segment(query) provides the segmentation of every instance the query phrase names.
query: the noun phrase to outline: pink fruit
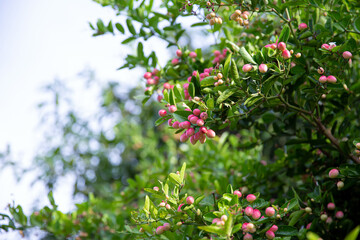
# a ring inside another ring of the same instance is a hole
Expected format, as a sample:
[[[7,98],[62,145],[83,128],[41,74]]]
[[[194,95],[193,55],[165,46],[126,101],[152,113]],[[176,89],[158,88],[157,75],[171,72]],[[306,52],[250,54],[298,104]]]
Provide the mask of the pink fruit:
[[[204,125],[204,120],[200,119],[199,118],[196,122],[196,125],[201,127],[202,126]]]
[[[200,139],[201,135],[202,135],[201,132],[197,132],[196,134],[195,132],[194,139],[195,141],[196,139],[196,141]]]
[[[321,48],[327,50],[331,49],[330,48],[330,45],[326,44],[322,44]]]
[[[154,191],[159,191],[159,187],[156,186],[154,187],[153,188]]]
[[[253,211],[252,218],[255,220],[259,219],[261,217],[261,213],[258,209],[254,209]]]
[[[171,225],[168,223],[164,223],[163,226],[166,231],[170,229]]]
[[[177,112],[177,107],[174,105],[170,105],[172,106],[169,106],[168,110],[169,108],[169,112],[174,113],[176,110]]]
[[[154,79],[150,78],[148,78],[146,82],[147,85],[154,85],[156,83]]]
[[[212,220],[212,224],[216,224],[218,222],[222,220],[219,218],[215,218]]]
[[[148,72],[147,71],[144,75],[144,78],[147,79],[152,77],[152,73]]]
[[[182,52],[179,48],[176,52],[176,54],[179,58],[180,57],[182,56]]]
[[[164,89],[171,89],[171,85],[168,83],[164,83],[163,85]]]
[[[193,136],[195,133],[195,132],[194,128],[190,128],[186,130],[186,135],[189,137]]]
[[[167,111],[163,109],[161,109],[161,111],[160,109],[158,113],[160,117],[165,117],[167,115]]]
[[[274,216],[275,212],[275,209],[272,207],[267,207],[265,211],[265,214],[270,217]]]
[[[242,68],[243,72],[245,72],[246,73],[251,71],[253,67],[251,64],[245,64]]]
[[[191,109],[187,108],[186,107],[185,111],[190,111],[191,113]]]
[[[250,231],[255,228],[255,225],[252,223],[248,223],[246,227],[247,230]]]
[[[183,133],[180,137],[180,142],[186,142],[189,138],[186,133],[187,132]]]
[[[195,109],[194,108],[193,113],[195,116],[199,116],[201,112],[199,109]]]
[[[319,78],[319,82],[322,83],[326,83],[327,81],[327,77],[326,76],[322,76]]]
[[[158,74],[159,72],[159,70],[155,68],[152,72],[153,77],[154,76]]]
[[[331,75],[327,77],[327,81],[330,83],[336,83],[337,81],[336,77],[335,77]]]
[[[260,72],[262,73],[266,73],[268,70],[268,68],[266,64],[260,64],[259,69]]]
[[[251,203],[252,202],[256,200],[256,196],[252,194],[248,194],[250,195],[247,195],[246,200]]]
[[[192,114],[191,113],[188,117],[189,122],[191,118],[195,116]]]
[[[328,202],[327,208],[330,210],[334,210],[335,208],[335,204],[331,202],[329,204]]]
[[[173,125],[172,120],[174,119],[169,119],[168,121],[168,125],[171,127]]]
[[[278,229],[278,226],[276,225],[272,225],[270,229],[268,230],[273,232],[275,233]]]
[[[324,73],[324,69],[321,67],[319,67],[317,71],[319,74],[323,74]]]
[[[249,206],[245,208],[245,213],[247,216],[251,216],[252,215],[254,210],[253,209],[253,208]]]
[[[284,50],[282,53],[282,57],[285,59],[287,59],[291,58],[291,54],[289,50]]]
[[[158,102],[162,102],[161,101],[163,98],[164,97],[160,95],[159,94],[157,98]]]
[[[251,234],[247,233],[246,233],[243,238],[243,240],[253,240],[253,238]]]
[[[200,139],[199,140],[201,144],[204,144],[206,141],[206,136],[204,135],[200,135]]]
[[[339,171],[337,169],[333,169],[329,171],[329,178],[335,178],[339,175]]]
[[[221,54],[221,52],[217,50],[214,51],[214,56],[217,57],[219,57]]]
[[[233,194],[238,196],[239,199],[242,195],[242,194],[239,190],[235,190],[233,193]]]
[[[345,53],[344,51],[342,55],[344,59],[348,59],[352,58],[352,56],[351,52],[347,51],[345,51]]]
[[[186,203],[190,205],[194,203],[194,198],[192,196],[188,196],[186,199]]]
[[[182,122],[179,124],[179,127],[183,129],[187,129],[190,128],[191,124],[190,122],[186,121]]]
[[[181,124],[177,121],[175,121],[172,125],[172,126],[174,129],[178,129],[179,128],[179,124]]]
[[[163,226],[159,226],[158,228],[157,226],[156,233],[158,235],[159,235],[165,232],[166,230]]]
[[[190,122],[193,124],[196,124],[199,119],[198,117],[194,116],[190,118]]]
[[[190,52],[189,56],[192,58],[196,58],[197,56],[198,55],[194,52]]]
[[[285,51],[286,49],[286,44],[284,42],[280,42],[277,47],[280,51]]]
[[[177,65],[179,63],[179,59],[174,58],[171,62],[172,64],[173,65]]]
[[[180,212],[182,211],[181,208],[184,204],[180,204],[178,207],[177,211]]]
[[[195,145],[197,143],[198,139],[195,139],[195,135],[194,135],[190,137],[190,140],[191,144]]]
[[[167,205],[166,203],[165,208],[169,210],[170,208],[171,210],[171,207],[168,203]]]
[[[265,234],[268,239],[274,239],[275,237],[275,233],[271,231],[267,231],[266,234]]]
[[[247,222],[243,223],[242,228],[243,231],[245,232],[249,231],[247,229],[247,225],[250,223],[245,223]]]
[[[208,118],[208,114],[206,112],[202,112],[200,115],[200,118],[204,120],[206,120]]]
[[[339,219],[342,219],[344,217],[344,213],[342,211],[338,211],[337,213],[336,211],[335,217]]]
[[[307,28],[308,27],[306,23],[303,23],[299,24],[298,28],[299,30],[303,30]]]

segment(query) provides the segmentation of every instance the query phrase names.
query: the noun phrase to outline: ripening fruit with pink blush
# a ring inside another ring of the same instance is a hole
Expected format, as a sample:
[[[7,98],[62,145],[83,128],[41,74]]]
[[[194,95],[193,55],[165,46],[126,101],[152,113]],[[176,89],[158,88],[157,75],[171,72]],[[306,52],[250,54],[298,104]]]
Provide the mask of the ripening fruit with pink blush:
[[[322,83],[326,83],[327,81],[327,77],[326,76],[322,76],[319,78],[319,82]]]
[[[299,24],[298,28],[299,30],[303,30],[307,28],[308,27],[306,23],[303,23]]]
[[[219,218],[215,218],[212,220],[212,224],[216,224],[218,222],[222,220]]]
[[[164,83],[163,85],[164,89],[171,89],[171,85],[168,83]]]
[[[191,144],[195,145],[196,144],[198,140],[196,138],[195,140],[195,135],[194,135],[190,137],[190,140]]]
[[[161,111],[160,109],[158,113],[160,117],[165,117],[167,115],[167,111],[163,109],[161,109]]]
[[[321,67],[319,67],[317,71],[319,74],[323,74],[324,73],[324,69]]]
[[[204,144],[206,141],[206,135],[200,135],[200,139],[199,140],[201,144]]]
[[[221,52],[217,50],[214,51],[214,56],[217,57],[219,57],[221,54]]]
[[[291,58],[291,54],[289,50],[284,50],[282,53],[282,57],[285,59],[287,59]]]
[[[259,69],[260,72],[262,73],[266,73],[268,70],[268,68],[266,64],[260,64]]]
[[[242,195],[242,194],[239,190],[235,190],[233,193],[233,194],[238,196],[239,199]]]
[[[275,237],[275,233],[271,231],[267,231],[266,234],[265,234],[268,239],[274,239]]]
[[[178,207],[177,211],[180,212],[182,211],[181,208],[184,204],[180,204]]]
[[[190,122],[193,124],[196,124],[199,119],[198,117],[194,116],[190,118]]]
[[[199,109],[195,109],[194,108],[193,113],[195,116],[199,116],[201,112]]]
[[[251,71],[253,67],[251,64],[245,64],[242,68],[243,72],[245,72],[246,73]]]
[[[335,217],[339,219],[342,219],[344,217],[344,213],[342,211],[338,211],[337,213],[336,211]]]
[[[158,102],[162,102],[161,101],[163,98],[164,97],[160,95],[159,94],[157,98]]]
[[[256,200],[256,196],[252,194],[248,194],[250,195],[247,195],[246,200],[251,203],[252,202]]]
[[[191,113],[188,117],[189,122],[191,118],[195,116],[192,114]]]
[[[243,240],[253,240],[253,238],[251,234],[247,233],[246,233],[243,238]]]
[[[203,126],[199,128],[199,132],[203,134],[206,134],[207,132],[208,131],[206,127]]]
[[[153,188],[154,191],[159,191],[159,187],[156,186],[154,187]]]
[[[342,189],[344,186],[344,182],[340,181],[338,183],[337,181],[337,186],[338,190]]]
[[[191,127],[191,123],[187,121],[183,122],[182,123],[182,127],[183,129],[187,129]]]
[[[174,113],[176,110],[177,112],[177,107],[174,105],[170,105],[172,106],[169,106],[168,110],[169,108],[169,112]]]
[[[166,203],[165,208],[169,210],[170,208],[171,210],[171,207],[168,203],[167,205]]]
[[[157,226],[156,233],[158,235],[160,235],[166,231],[164,227],[165,226],[159,226],[158,228]]]
[[[185,131],[180,137],[180,142],[184,142],[183,143],[187,141],[189,139],[189,135],[188,137]]]
[[[327,208],[330,210],[334,210],[335,208],[335,204],[331,202],[329,204],[328,202]]]
[[[336,77],[335,77],[331,75],[327,77],[327,82],[332,83],[336,83],[337,81]]]
[[[246,227],[247,230],[250,231],[255,228],[255,225],[252,223],[248,223]]]
[[[204,125],[204,120],[200,119],[199,118],[196,122],[196,125],[201,127],[202,126]]]
[[[276,225],[272,225],[272,227],[268,230],[273,232],[275,233],[278,229],[278,226]]]
[[[151,76],[153,75],[149,72],[146,72],[143,77],[146,79],[153,77]]]
[[[195,132],[194,128],[190,128],[186,130],[186,135],[189,137],[193,136],[195,133]]]
[[[269,217],[270,217],[274,216],[275,212],[275,209],[272,207],[267,207],[265,211],[265,214]]]
[[[179,62],[179,60],[175,58],[171,61],[172,65],[177,65]]]
[[[186,199],[186,203],[190,205],[194,203],[194,198],[192,196],[188,196]]]
[[[176,52],[176,54],[179,58],[180,57],[182,56],[182,52],[179,48]]]
[[[200,118],[204,120],[206,120],[208,118],[208,114],[206,112],[202,112],[200,115]]]
[[[175,121],[172,125],[172,126],[174,129],[178,129],[179,128],[179,124],[181,124],[177,121]]]
[[[192,58],[196,58],[197,56],[198,55],[194,52],[190,52],[189,56]]]
[[[242,224],[242,230],[245,232],[249,231],[247,229],[247,225],[250,223],[246,223],[246,222]]]
[[[205,132],[207,137],[210,138],[215,138],[216,134],[212,129],[207,129],[207,132]]]
[[[253,208],[249,206],[245,208],[245,211],[244,211],[247,216],[251,216],[253,213]]]
[[[280,42],[277,47],[280,51],[285,51],[286,49],[286,44],[284,42]]]
[[[254,209],[253,211],[252,218],[255,220],[259,219],[261,217],[261,213],[258,209]]]
[[[170,227],[171,227],[169,223],[164,223],[163,226],[164,227],[166,231],[170,229]]]
[[[197,132],[196,134],[195,132],[194,139],[194,140],[198,141],[199,140],[201,136],[201,132]]]
[[[329,171],[329,178],[334,178],[338,177],[339,173],[340,172],[336,169],[333,169]]]
[[[352,58],[352,56],[351,52],[347,51],[345,51],[345,53],[344,51],[342,55],[344,59],[348,59]]]
[[[321,48],[327,50],[329,50],[330,46],[331,45],[326,44],[322,44]]]
[[[174,119],[169,119],[168,121],[168,125],[171,127],[173,125],[172,120]]]

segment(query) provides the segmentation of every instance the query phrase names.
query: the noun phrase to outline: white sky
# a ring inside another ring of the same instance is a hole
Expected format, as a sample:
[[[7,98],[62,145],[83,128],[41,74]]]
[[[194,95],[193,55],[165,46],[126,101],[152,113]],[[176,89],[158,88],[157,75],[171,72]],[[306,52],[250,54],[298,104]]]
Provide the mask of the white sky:
[[[90,0],[0,0],[0,152],[4,151],[7,145],[11,145],[12,157],[26,167],[31,165],[32,158],[36,153],[43,139],[41,134],[38,130],[40,119],[36,106],[41,100],[49,99],[40,88],[57,78],[63,80],[75,90],[72,96],[76,102],[78,112],[86,114],[96,109],[98,92],[87,92],[79,88],[85,79],[78,77],[78,73],[86,68],[94,70],[98,79],[103,81],[114,80],[129,86],[134,86],[138,84],[143,71],[117,71],[118,66],[122,66],[124,57],[133,50],[119,43],[127,37],[107,35],[99,37],[93,37],[88,22],[96,23],[98,17],[106,22],[110,20],[126,23],[124,18],[119,18],[111,8],[104,8]],[[41,183],[31,187],[29,185],[34,176],[26,175],[18,185],[11,170],[7,168],[0,172],[0,212],[5,212],[7,203],[13,203],[22,205],[26,213],[30,214],[35,198],[43,199],[36,205],[41,206],[47,204],[47,191]],[[54,195],[61,211],[70,211],[74,205],[71,196],[73,179],[62,179]],[[166,49],[166,44],[156,39],[144,44],[145,55],[156,49],[162,65],[170,56]],[[20,235],[14,235],[0,236],[0,239],[17,239]],[[202,45],[205,41],[199,41],[197,45]],[[200,21],[195,19],[188,24]]]

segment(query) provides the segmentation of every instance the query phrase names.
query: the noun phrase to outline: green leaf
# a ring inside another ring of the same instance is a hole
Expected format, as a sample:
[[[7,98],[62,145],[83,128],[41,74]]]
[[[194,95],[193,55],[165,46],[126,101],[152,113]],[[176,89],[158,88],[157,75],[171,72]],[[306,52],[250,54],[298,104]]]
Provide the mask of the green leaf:
[[[235,93],[235,89],[227,89],[223,92],[222,92],[218,98],[216,103],[219,104],[226,100],[228,98]]]
[[[139,59],[140,57],[140,59],[144,57],[143,48],[143,44],[140,42],[139,41],[137,48],[137,55]]]
[[[356,240],[359,234],[360,230],[360,225],[358,226],[349,233],[345,238],[345,240]]]
[[[175,173],[170,173],[169,176],[170,180],[174,183],[180,185],[182,184],[182,182],[179,175]]]
[[[173,113],[174,118],[178,121],[181,122],[188,121],[187,117],[191,114],[193,113],[189,111],[175,111],[177,112]]]
[[[176,84],[173,89],[174,93],[175,96],[177,100],[181,101],[183,99],[182,94],[183,91],[182,88],[180,84]]]
[[[170,118],[168,117],[161,117],[163,118],[159,118],[155,123],[155,126],[158,126],[162,124],[168,120]]]
[[[232,235],[233,234],[241,230],[242,228],[242,223],[238,223],[240,224],[236,224],[233,228],[232,231]]]
[[[186,169],[186,163],[184,162],[180,171],[180,176],[181,182],[184,182],[185,173]]]
[[[174,91],[173,89],[170,89],[169,96],[169,101],[170,105],[176,105],[176,103]]]
[[[196,76],[192,76],[191,80],[191,84],[192,83],[194,84],[195,96],[200,96],[201,94],[201,90],[200,81],[199,74],[198,72]]]
[[[135,37],[130,37],[121,42],[121,44],[126,44],[136,39]]]
[[[287,43],[288,40],[290,35],[290,27],[289,29],[288,25],[285,25],[282,30],[279,37],[279,41],[277,42],[283,42]]]
[[[231,213],[228,217],[228,219],[225,223],[225,232],[228,237],[230,237],[232,233],[233,221],[233,216]]]
[[[306,236],[308,240],[317,240],[321,238],[316,234],[312,232],[308,232],[306,235]]]
[[[145,203],[143,209],[148,215],[150,213],[149,209],[150,211],[150,200],[147,194],[145,198]]]
[[[224,77],[225,81],[228,77],[228,72],[230,67],[230,63],[232,58],[232,54],[230,53],[227,57],[225,61],[223,72]]]
[[[249,62],[255,65],[257,65],[257,64],[251,56],[247,51],[245,48],[246,47],[241,47],[239,51],[243,59],[247,62]]]
[[[126,22],[128,28],[131,34],[136,35],[136,32],[134,26],[132,24],[131,19],[127,19]]]
[[[294,226],[303,215],[306,212],[303,210],[299,210],[294,212],[290,215],[290,219],[291,219],[288,225],[290,226]]]
[[[211,96],[207,101],[206,104],[208,108],[208,109],[212,110],[214,107],[214,100]]]
[[[355,20],[353,26],[354,24],[354,28],[359,34],[360,32],[360,17],[357,17]]]
[[[223,228],[216,226],[199,226],[198,228],[201,230],[203,230],[207,232],[214,233],[220,235],[220,236],[225,235],[225,230]]]
[[[207,76],[209,77],[205,77],[200,83],[201,87],[212,86],[214,86],[214,83],[217,82],[214,78],[214,76]]]
[[[48,194],[48,198],[50,202],[50,204],[54,207],[58,206],[57,205],[56,206],[55,201],[53,197],[53,193],[51,190]]]
[[[193,83],[191,83],[193,82],[189,83],[188,90],[189,95],[193,98],[195,95],[195,88]]]
[[[230,78],[232,78],[236,84],[236,85],[240,86],[241,85],[239,77],[238,69],[236,63],[234,59],[231,59],[230,74]]]
[[[203,26],[208,25],[208,22],[198,22],[200,23],[195,23],[190,26],[192,27]]]
[[[297,236],[298,232],[297,228],[296,228],[292,226],[281,225],[279,226],[278,227],[278,232],[277,230],[276,235],[283,236]]]

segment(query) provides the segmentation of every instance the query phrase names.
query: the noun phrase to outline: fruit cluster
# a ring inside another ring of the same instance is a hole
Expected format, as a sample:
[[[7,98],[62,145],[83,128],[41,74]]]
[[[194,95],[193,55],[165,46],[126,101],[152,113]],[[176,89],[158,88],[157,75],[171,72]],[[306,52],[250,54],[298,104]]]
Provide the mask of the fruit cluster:
[[[209,21],[209,23],[211,26],[215,24],[222,24],[222,18],[217,16],[216,15],[214,12],[209,13],[206,17],[206,19],[210,20]]]
[[[249,24],[249,19],[248,21],[250,13],[247,11],[241,12],[241,10],[237,9],[232,15],[231,13],[230,19],[235,21],[239,23],[239,25],[244,26],[250,25]]]

